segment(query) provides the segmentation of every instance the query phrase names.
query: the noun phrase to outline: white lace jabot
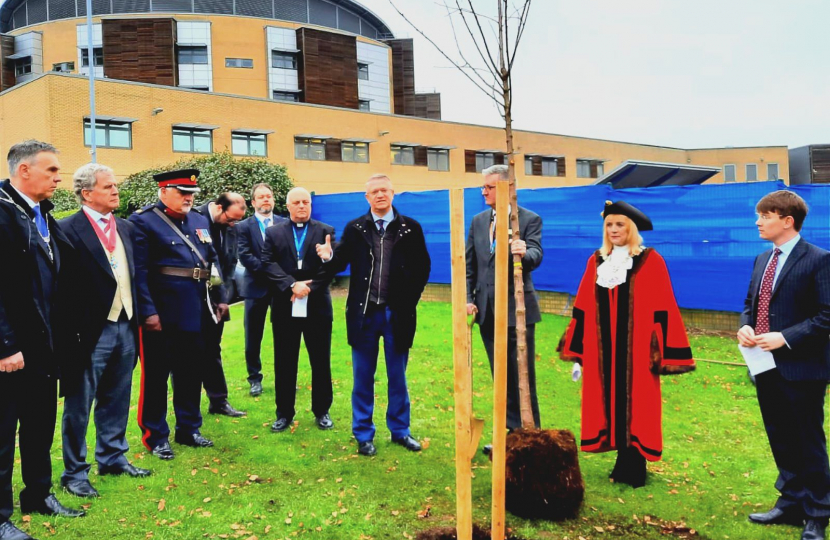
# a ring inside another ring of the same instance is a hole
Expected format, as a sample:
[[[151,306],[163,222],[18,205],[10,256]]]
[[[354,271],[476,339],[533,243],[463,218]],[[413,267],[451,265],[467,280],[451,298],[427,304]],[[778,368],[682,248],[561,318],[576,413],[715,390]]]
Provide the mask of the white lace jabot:
[[[615,246],[608,257],[597,269],[597,278],[596,283],[602,287],[611,289],[626,282],[627,277],[627,271],[633,267],[633,260],[630,255],[628,246]]]

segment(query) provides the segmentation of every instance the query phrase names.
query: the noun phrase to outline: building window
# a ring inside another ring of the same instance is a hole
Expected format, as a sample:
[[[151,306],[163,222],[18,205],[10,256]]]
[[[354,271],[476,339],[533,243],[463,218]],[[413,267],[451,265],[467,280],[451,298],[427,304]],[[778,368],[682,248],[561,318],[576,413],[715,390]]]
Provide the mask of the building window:
[[[28,74],[32,72],[32,59],[30,55],[26,57],[21,58],[14,60],[15,72],[15,76],[18,77]]]
[[[604,175],[604,164],[602,160],[580,159],[576,159],[577,173],[577,178],[598,178]]]
[[[414,148],[410,146],[390,145],[391,153],[391,162],[395,165],[405,165],[410,166],[414,165],[415,160],[414,153]]]
[[[194,90],[205,91],[205,92],[209,91],[209,87],[205,86],[180,86],[179,88],[191,89]]]
[[[730,183],[736,181],[736,166],[733,164],[727,164],[723,166],[724,182]]]
[[[180,45],[178,48],[178,63],[183,65],[202,64],[208,64],[208,55],[207,46],[198,45]]]
[[[226,68],[253,68],[253,59],[235,58],[226,58],[225,63]]]
[[[299,94],[292,92],[287,92],[274,90],[272,93],[273,100],[291,102],[299,102]]]
[[[767,177],[770,181],[779,179],[779,167],[777,163],[767,163]]]
[[[177,152],[198,153],[212,153],[212,131],[205,129],[197,129],[173,127],[173,151]]]
[[[757,164],[746,164],[746,181],[758,181],[757,174]]]
[[[291,69],[297,69],[297,57],[295,53],[280,51],[271,51],[271,60],[272,68]]]
[[[70,73],[75,70],[75,62],[62,62],[60,63],[53,64],[52,70],[53,72]]]
[[[325,150],[325,139],[295,137],[295,158],[297,159],[323,161],[326,159]]]
[[[604,163],[602,162],[596,162],[596,166],[597,178],[604,176]]]
[[[93,59],[95,67],[100,67],[104,65],[103,56],[103,47],[93,47]],[[82,48],[81,53],[82,67],[89,67],[89,59],[88,48]]]
[[[95,134],[97,147],[114,148],[131,148],[131,123],[127,122],[117,122],[96,120],[96,127]],[[91,146],[91,125],[89,119],[84,119],[84,142],[85,146]]]
[[[495,154],[491,153],[482,153],[478,152],[476,155],[476,172],[481,172],[485,169],[494,165],[495,163]]]
[[[260,156],[267,156],[267,135],[241,132],[232,132],[232,153],[235,155]]]
[[[525,175],[530,176],[559,176],[559,159],[551,157],[527,156],[525,158]],[[598,167],[602,167],[600,163]]]
[[[357,142],[343,141],[341,144],[341,158],[343,162],[369,163],[369,144],[365,142]]]
[[[358,72],[358,80],[369,80],[369,65],[365,63],[357,62]]]
[[[449,149],[431,148],[427,148],[427,158],[428,170],[435,171],[449,171]]]
[[[554,158],[542,158],[542,176],[558,176],[558,160]],[[602,163],[598,167],[602,167]]]
[[[359,100],[359,110],[364,111],[370,111],[371,109],[370,103],[372,103],[368,100]]]

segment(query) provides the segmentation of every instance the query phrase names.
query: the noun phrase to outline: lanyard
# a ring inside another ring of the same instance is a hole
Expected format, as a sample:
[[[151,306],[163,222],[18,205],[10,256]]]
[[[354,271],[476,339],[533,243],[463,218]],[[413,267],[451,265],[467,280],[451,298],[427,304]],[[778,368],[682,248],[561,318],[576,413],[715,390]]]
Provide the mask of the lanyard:
[[[308,224],[306,223],[303,228],[303,232],[300,238],[298,239],[296,231],[296,227],[292,224],[292,231],[294,238],[295,246],[297,253],[297,257],[299,261],[301,258],[301,249],[304,243],[307,234],[308,228]]]
[[[255,218],[259,226],[261,233],[264,239],[266,228],[263,221],[257,218]],[[273,223],[272,218],[268,218],[266,219],[271,219]]]

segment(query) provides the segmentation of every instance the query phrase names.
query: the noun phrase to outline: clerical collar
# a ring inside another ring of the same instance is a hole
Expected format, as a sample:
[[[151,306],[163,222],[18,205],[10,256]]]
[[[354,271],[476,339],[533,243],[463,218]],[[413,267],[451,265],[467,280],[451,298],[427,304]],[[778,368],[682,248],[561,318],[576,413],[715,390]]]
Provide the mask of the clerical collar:
[[[299,229],[305,227],[308,222],[309,221],[303,222],[296,222],[292,220],[292,222],[293,226]]]

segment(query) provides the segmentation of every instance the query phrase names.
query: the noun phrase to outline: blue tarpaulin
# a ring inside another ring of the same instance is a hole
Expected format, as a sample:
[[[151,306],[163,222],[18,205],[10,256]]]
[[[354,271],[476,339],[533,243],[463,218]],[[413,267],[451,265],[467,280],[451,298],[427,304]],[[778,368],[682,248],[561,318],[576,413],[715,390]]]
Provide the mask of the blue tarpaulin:
[[[588,258],[601,244],[602,223],[600,214],[606,200],[624,200],[643,210],[653,221],[655,230],[642,233],[647,246],[653,247],[666,258],[679,306],[686,308],[731,311],[742,310],[754,258],[770,244],[759,239],[755,223],[755,204],[765,194],[778,189],[791,189],[807,201],[810,211],[802,232],[805,239],[825,249],[830,249],[830,186],[811,185],[787,187],[781,182],[759,182],[755,183],[675,186],[617,190],[603,185],[563,188],[519,189],[519,204],[539,214],[543,220],[544,263],[532,275],[538,290],[575,293]],[[450,283],[449,195],[447,190],[397,194],[394,200],[395,207],[401,212],[418,220],[423,226],[432,262],[431,283]],[[314,196],[313,218],[333,225],[339,236],[347,222],[369,210],[363,192]],[[479,188],[465,189],[465,232],[475,214],[486,209]]]

